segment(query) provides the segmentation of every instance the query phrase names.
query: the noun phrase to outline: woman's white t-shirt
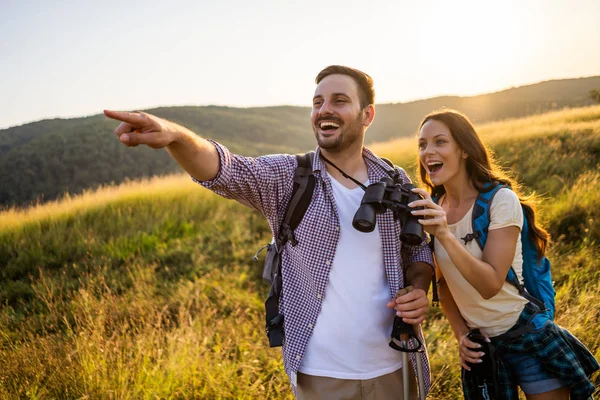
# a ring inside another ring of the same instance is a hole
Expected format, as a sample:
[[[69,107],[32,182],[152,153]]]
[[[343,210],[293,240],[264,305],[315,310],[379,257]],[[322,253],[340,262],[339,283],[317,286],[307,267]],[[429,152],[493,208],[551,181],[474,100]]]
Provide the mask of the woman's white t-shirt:
[[[505,332],[515,324],[521,312],[528,301],[520,295],[515,287],[506,281],[498,294],[488,300],[484,299],[470,283],[460,273],[439,241],[435,241],[435,256],[449,289],[466,323],[469,328],[479,328],[484,333],[491,337],[499,335]],[[515,225],[521,229],[523,222],[523,213],[518,197],[512,190],[502,188],[496,193],[491,203],[490,210],[490,220],[489,231]],[[458,223],[448,225],[449,229],[458,240],[463,244],[462,238],[473,232],[472,223],[473,206]],[[512,266],[520,281],[523,282],[522,273],[522,253],[521,238],[519,234]],[[478,259],[482,259],[482,251],[475,239],[464,245],[468,252]]]

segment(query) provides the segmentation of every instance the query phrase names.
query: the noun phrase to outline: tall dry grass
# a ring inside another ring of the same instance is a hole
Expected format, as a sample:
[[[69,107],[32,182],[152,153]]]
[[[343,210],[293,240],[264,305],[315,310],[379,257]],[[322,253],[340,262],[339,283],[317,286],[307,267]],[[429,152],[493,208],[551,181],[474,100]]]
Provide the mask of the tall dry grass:
[[[562,110],[540,115],[481,124],[475,123],[475,127],[487,145],[493,148],[498,143],[532,139],[538,137],[566,133],[571,135],[575,134],[593,132],[600,133],[600,105],[580,108]],[[382,143],[374,143],[368,147],[379,155],[390,159],[399,165],[412,169],[415,163],[417,152],[417,134],[418,126],[415,126],[415,137],[405,137]]]
[[[28,209],[0,211],[0,398],[51,399],[55,398],[124,399],[221,399],[292,398],[278,350],[268,348],[264,330],[263,300],[268,289],[260,280],[260,266],[250,261],[255,250],[269,239],[270,232],[263,218],[254,212],[197,188],[186,175],[124,184]],[[528,188],[546,194],[540,206],[542,219],[555,237],[550,256],[557,290],[557,322],[575,334],[600,358],[600,282],[598,214],[600,209],[598,160],[600,151],[600,106],[481,126],[503,164],[517,168]],[[431,357],[433,380],[431,399],[461,399],[457,346],[441,310],[433,308],[424,327]],[[375,151],[403,165],[409,165],[415,156],[414,139],[374,146]],[[559,186],[554,178],[546,179],[544,170],[561,177]],[[576,162],[570,162],[568,155],[575,155]]]

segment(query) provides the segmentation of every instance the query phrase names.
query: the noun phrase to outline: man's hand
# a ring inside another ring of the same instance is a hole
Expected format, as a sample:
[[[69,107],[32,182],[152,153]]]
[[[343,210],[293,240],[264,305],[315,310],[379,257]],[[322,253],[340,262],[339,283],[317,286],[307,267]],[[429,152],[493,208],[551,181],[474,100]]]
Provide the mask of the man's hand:
[[[140,144],[146,145],[156,149],[165,147],[177,140],[184,128],[179,125],[164,119],[142,112],[123,112],[104,110],[104,114],[109,118],[122,122],[115,130],[115,134],[123,144],[130,147],[134,147]]]
[[[396,310],[396,314],[405,322],[409,324],[419,324],[424,321],[429,307],[429,301],[426,293],[423,289],[415,288],[413,290],[390,301],[387,305],[388,308],[393,308]]]
[[[215,178],[220,170],[220,160],[217,150],[213,144],[186,128],[173,122],[142,112],[121,112],[105,110],[104,114],[108,117],[121,122],[114,132],[121,142],[127,146],[132,147],[142,144],[156,149],[165,148],[177,163],[187,172],[199,181],[207,181]]]

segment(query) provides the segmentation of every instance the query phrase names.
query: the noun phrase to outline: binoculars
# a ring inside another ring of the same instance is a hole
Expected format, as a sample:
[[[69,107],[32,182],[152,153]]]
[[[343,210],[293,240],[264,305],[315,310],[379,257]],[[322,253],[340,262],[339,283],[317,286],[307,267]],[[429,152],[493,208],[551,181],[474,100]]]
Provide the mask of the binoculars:
[[[410,183],[402,184],[398,183],[389,177],[384,177],[379,182],[369,185],[366,189],[361,204],[354,217],[352,224],[354,228],[362,232],[373,232],[376,222],[376,214],[380,214],[389,209],[393,211],[395,219],[400,220],[402,228],[400,235],[400,239],[403,243],[411,245],[418,245],[422,243],[424,235],[423,227],[418,221],[418,217],[411,215],[411,208],[407,205],[413,201],[421,199],[419,195],[410,191],[415,187]]]

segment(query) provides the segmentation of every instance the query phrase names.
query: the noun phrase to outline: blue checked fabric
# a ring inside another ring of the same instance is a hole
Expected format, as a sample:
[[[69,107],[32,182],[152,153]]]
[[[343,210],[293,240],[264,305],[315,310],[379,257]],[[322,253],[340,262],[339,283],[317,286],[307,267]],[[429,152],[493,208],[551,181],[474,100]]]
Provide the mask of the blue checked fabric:
[[[598,362],[585,346],[567,330],[557,325],[540,312],[540,308],[531,302],[526,305],[517,322],[507,333],[491,339],[496,349],[497,381],[499,388],[499,398],[509,400],[518,400],[517,383],[514,378],[507,363],[502,360],[502,355],[519,354],[528,354],[534,356],[543,363],[545,371],[550,375],[566,382],[570,389],[570,400],[586,400],[594,393],[595,387],[589,377],[600,368]],[[543,328],[526,333],[512,339],[503,339],[504,336],[530,323],[536,315],[548,320]],[[462,368],[463,388],[464,398],[468,400],[481,398],[477,393],[477,389],[468,378],[469,374]]]
[[[284,326],[285,337],[282,349],[284,366],[295,392],[295,377],[318,317],[326,291],[330,267],[334,257],[339,237],[339,222],[329,176],[325,172],[325,165],[319,156],[320,152],[317,147],[313,167],[316,182],[312,201],[302,221],[294,233],[299,245],[286,244],[282,254],[282,277],[283,285],[279,311],[285,315]],[[218,151],[221,165],[219,173],[212,181],[196,182],[226,198],[235,200],[260,212],[267,218],[274,236],[276,237],[292,193],[294,171],[297,165],[296,156],[280,154],[251,158],[233,154],[225,147],[212,141]],[[399,222],[395,221],[391,212],[377,215],[377,225],[381,236],[385,266],[391,299],[404,284],[402,269],[418,260],[433,265],[430,249],[425,242],[418,246],[403,246],[398,240],[401,228]],[[365,148],[362,154],[367,163],[370,183],[378,182],[391,167]],[[430,370],[426,350],[421,354],[426,392],[430,389]],[[398,168],[404,183],[410,181],[404,171]],[[415,369],[415,353],[409,353]],[[422,332],[418,333],[423,340]]]

